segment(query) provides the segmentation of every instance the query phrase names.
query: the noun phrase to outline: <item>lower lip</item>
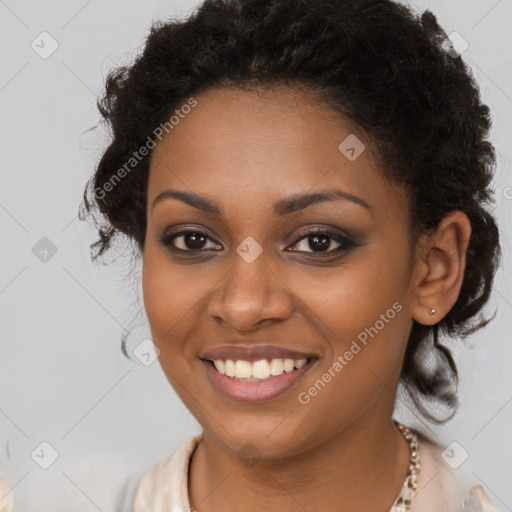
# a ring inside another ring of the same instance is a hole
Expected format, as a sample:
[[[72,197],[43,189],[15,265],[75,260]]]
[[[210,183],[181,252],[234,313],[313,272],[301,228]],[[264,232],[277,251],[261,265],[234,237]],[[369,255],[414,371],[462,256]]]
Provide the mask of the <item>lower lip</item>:
[[[239,381],[218,372],[211,361],[205,360],[201,360],[206,370],[207,376],[217,389],[229,398],[239,402],[250,403],[254,403],[266,401],[276,398],[287,391],[295,385],[316,362],[317,358],[308,359],[306,364],[299,369],[276,376],[267,380],[257,381]]]

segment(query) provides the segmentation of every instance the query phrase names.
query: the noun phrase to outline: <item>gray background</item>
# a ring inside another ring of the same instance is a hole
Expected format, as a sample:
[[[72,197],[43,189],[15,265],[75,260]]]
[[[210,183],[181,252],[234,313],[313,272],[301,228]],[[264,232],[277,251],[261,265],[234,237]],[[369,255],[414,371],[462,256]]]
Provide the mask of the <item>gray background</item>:
[[[0,40],[2,60],[0,71],[1,161],[0,216],[1,235],[0,270],[0,471],[14,486],[16,512],[104,511],[129,510],[120,504],[130,499],[125,487],[151,465],[170,453],[187,437],[200,431],[198,424],[175,395],[156,362],[149,366],[125,359],[120,350],[120,334],[136,319],[137,323],[128,340],[129,352],[150,334],[143,314],[140,290],[123,279],[130,266],[127,257],[110,266],[90,263],[89,244],[97,239],[94,229],[76,218],[85,183],[106,144],[103,130],[93,128],[100,118],[94,102],[102,91],[104,77],[112,66],[130,62],[142,44],[153,19],[187,13],[198,3],[190,1],[42,1],[0,0]],[[475,483],[481,482],[500,510],[512,510],[512,453],[509,428],[512,423],[512,388],[511,363],[512,291],[509,266],[512,210],[511,141],[512,117],[512,0],[416,1],[418,9],[431,8],[447,32],[458,31],[470,45],[463,55],[481,86],[483,99],[493,111],[494,123],[491,139],[498,151],[498,168],[495,181],[497,215],[500,225],[504,260],[488,312],[498,309],[497,317],[489,327],[470,338],[473,349],[454,347],[461,374],[461,408],[454,420],[440,427],[422,425],[412,416],[407,421],[435,438],[444,446],[456,441],[454,458],[470,455],[457,471],[466,471]],[[59,43],[56,51],[44,60],[30,45],[45,30]],[[41,464],[52,452],[39,444],[45,440],[58,452],[58,459],[47,469],[42,469],[31,455],[36,450]],[[57,249],[55,255],[33,254],[46,236]]]

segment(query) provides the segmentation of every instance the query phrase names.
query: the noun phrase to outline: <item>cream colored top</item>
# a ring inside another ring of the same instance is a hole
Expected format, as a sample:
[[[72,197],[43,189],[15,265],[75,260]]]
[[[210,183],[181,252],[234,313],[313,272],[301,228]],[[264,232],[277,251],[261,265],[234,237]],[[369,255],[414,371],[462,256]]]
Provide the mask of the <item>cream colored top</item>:
[[[414,512],[499,512],[492,504],[481,486],[477,484],[467,491],[455,474],[440,457],[441,448],[418,433],[419,442],[420,470],[418,481],[418,488],[409,511]],[[143,474],[136,488],[131,512],[191,512],[188,494],[188,469],[191,456],[202,438],[202,432],[184,441],[173,454],[162,459]]]
[[[0,474],[0,512],[12,512],[14,504],[14,499],[12,489],[10,483]]]

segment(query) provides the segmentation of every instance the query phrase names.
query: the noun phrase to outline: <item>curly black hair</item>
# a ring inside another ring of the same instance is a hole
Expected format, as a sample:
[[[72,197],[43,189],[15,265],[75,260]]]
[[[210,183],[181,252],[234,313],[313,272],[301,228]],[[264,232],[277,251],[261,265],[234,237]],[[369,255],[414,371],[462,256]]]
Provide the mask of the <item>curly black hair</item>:
[[[442,320],[431,327],[414,322],[409,339],[400,380],[422,415],[431,422],[441,423],[452,417],[458,405],[456,393],[458,373],[449,349],[439,342],[440,336],[463,337],[487,324],[491,319],[476,318],[489,298],[501,254],[497,224],[487,206],[494,201],[490,185],[496,163],[495,149],[487,139],[491,125],[490,109],[481,102],[479,89],[469,68],[454,49],[434,14],[427,10],[419,14],[391,0],[206,0],[184,19],[175,18],[153,22],[144,47],[131,66],[120,66],[109,73],[104,94],[97,105],[112,138],[85,190],[79,214],[82,221],[91,215],[101,237],[90,246],[93,260],[107,250],[118,233],[129,238],[143,255],[146,226],[146,203],[149,161],[159,125],[170,129],[169,117],[202,91],[217,88],[291,87],[306,91],[361,128],[376,149],[384,177],[403,186],[411,199],[411,247],[422,233],[435,229],[445,214],[456,209],[467,213],[472,229],[466,257],[466,267],[458,300]],[[447,405],[453,414],[440,420],[423,404],[425,400]],[[434,370],[425,363],[425,351],[439,355]]]

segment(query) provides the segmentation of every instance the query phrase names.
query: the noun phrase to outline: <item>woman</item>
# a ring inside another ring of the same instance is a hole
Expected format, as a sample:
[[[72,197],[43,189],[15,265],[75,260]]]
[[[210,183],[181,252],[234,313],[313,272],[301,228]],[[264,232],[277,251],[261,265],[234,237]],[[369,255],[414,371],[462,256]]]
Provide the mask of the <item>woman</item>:
[[[499,259],[498,229],[486,206],[493,199],[489,187],[495,162],[494,147],[485,139],[490,128],[489,109],[480,102],[478,87],[429,10],[418,16],[391,0],[210,0],[185,19],[155,24],[136,63],[110,73],[100,109],[114,136],[84,194],[85,213],[100,212],[108,224],[99,224],[98,257],[119,233],[133,241],[143,259],[144,304],[160,364],[172,386],[203,429],[147,471],[137,486],[132,512],[271,510],[437,511],[494,510],[481,486],[468,492],[440,457],[443,447],[392,419],[399,383],[408,390],[418,410],[427,420],[441,422],[428,406],[435,402],[455,413],[457,368],[441,337],[460,336],[487,323],[474,320],[488,300]]]

